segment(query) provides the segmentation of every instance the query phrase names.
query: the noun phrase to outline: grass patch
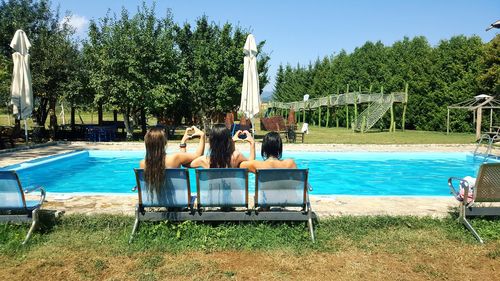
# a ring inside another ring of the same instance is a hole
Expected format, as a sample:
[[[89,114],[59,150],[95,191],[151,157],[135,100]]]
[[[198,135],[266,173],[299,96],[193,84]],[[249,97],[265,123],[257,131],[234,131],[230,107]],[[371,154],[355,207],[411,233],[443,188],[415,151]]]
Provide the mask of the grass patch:
[[[127,244],[134,218],[126,216],[98,215],[69,215],[61,218],[51,227],[36,233],[27,247],[20,245],[27,231],[28,225],[0,224],[0,262],[5,265],[0,275],[4,280],[29,279],[29,273],[41,271],[53,279],[82,280],[106,279],[113,280],[162,280],[167,276],[172,279],[223,280],[261,278],[279,279],[302,278],[341,275],[348,279],[374,279],[383,276],[393,279],[458,279],[464,272],[446,271],[458,262],[470,267],[471,272],[489,274],[500,257],[500,220],[473,219],[472,223],[486,241],[486,245],[479,245],[467,230],[452,218],[439,219],[427,218],[381,216],[373,217],[344,217],[324,219],[316,227],[317,243],[311,243],[305,223],[248,223],[204,224],[191,222],[177,223],[142,223],[132,244]],[[458,255],[462,248],[468,248],[467,255]],[[18,267],[22,270],[7,270]]]
[[[352,130],[343,128],[328,128],[309,125],[310,133],[305,136],[305,143],[310,144],[327,144],[331,143],[344,144],[470,144],[475,142],[475,135],[470,133],[451,133],[448,135],[444,132],[416,131],[413,130],[399,131],[392,133],[385,131],[373,130],[364,134],[353,132]],[[97,112],[82,112],[81,114],[84,124],[97,124]],[[0,109],[0,125],[8,125],[8,117],[4,109]],[[260,130],[260,122],[258,119],[255,125],[258,140],[268,132]],[[103,112],[103,119],[106,121],[113,121],[113,116],[112,112]],[[156,124],[156,119],[150,116],[147,124],[152,125]],[[66,113],[66,124],[70,123],[69,107]],[[76,117],[76,124],[82,124],[78,114]],[[28,125],[31,129],[33,125],[32,119],[28,119]],[[119,113],[117,121],[123,121],[123,116]],[[62,124],[61,117],[58,112],[58,124]],[[175,135],[181,135],[182,133],[179,129]],[[11,126],[14,120],[11,118]]]
[[[409,130],[392,132],[382,131],[372,131],[365,133],[359,133],[343,128],[327,128],[314,126],[310,126],[310,133],[305,136],[305,143],[316,144],[327,144],[331,143],[348,144],[470,144],[475,142],[475,135],[468,133],[451,133],[448,135],[444,132],[419,131]]]
[[[134,218],[127,216],[105,215],[71,215],[62,217],[50,231],[37,231],[29,247],[19,247],[27,231],[27,224],[0,224],[0,253],[14,255],[27,251],[42,244],[52,244],[56,246],[74,249],[99,249],[103,244],[117,252],[166,252],[177,254],[192,250],[201,250],[207,252],[226,250],[283,250],[298,253],[305,251],[316,251],[325,252],[342,250],[346,246],[336,247],[336,242],[343,241],[350,245],[366,251],[380,246],[390,248],[397,244],[410,244],[414,242],[431,247],[444,239],[465,243],[475,243],[474,238],[455,220],[451,218],[442,219],[388,216],[360,217],[343,217],[326,219],[317,224],[316,231],[317,243],[312,243],[304,223],[237,223],[207,224],[188,221],[180,223],[164,222],[142,222],[133,242],[129,246],[128,241]],[[473,219],[472,224],[487,241],[500,241],[500,220]],[[152,257],[145,264],[155,266],[163,260]],[[102,267],[101,262],[96,261],[96,267]]]

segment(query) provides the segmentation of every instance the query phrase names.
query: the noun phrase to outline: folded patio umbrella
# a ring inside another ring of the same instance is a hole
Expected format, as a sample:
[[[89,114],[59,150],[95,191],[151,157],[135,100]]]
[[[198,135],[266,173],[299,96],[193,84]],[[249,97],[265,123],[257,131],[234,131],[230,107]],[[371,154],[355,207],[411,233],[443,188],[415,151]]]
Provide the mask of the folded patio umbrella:
[[[243,51],[245,55],[244,60],[244,70],[242,90],[239,112],[242,112],[245,116],[249,118],[253,118],[260,110],[261,99],[260,98],[259,78],[257,70],[257,62],[256,58],[257,52],[257,48],[253,34],[249,34],[246,40]],[[255,133],[254,125],[252,128],[253,134]]]
[[[19,120],[24,120],[26,141],[28,142],[27,124],[26,119],[31,115],[33,108],[33,104],[32,83],[29,62],[30,57],[28,52],[31,44],[23,30],[17,30],[10,44],[10,45],[15,51],[12,56],[13,58],[13,76],[11,88],[11,103],[13,106],[13,112]]]

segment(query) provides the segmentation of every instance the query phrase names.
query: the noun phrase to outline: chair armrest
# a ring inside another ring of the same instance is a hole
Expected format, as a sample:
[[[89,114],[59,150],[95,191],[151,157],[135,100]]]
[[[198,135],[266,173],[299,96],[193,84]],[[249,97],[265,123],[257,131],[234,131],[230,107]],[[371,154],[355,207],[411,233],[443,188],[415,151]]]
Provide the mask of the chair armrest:
[[[138,188],[139,187],[135,186],[130,190],[133,192],[137,192]]]
[[[450,189],[450,194],[452,194],[457,198],[461,197],[460,196],[460,187],[456,187],[453,185],[453,181],[459,181],[461,184],[464,183],[468,189],[469,185],[469,183],[465,180],[461,178],[451,177],[448,180],[448,185]]]
[[[29,193],[35,191],[40,190],[40,199],[39,204],[41,205],[44,201],[46,196],[46,192],[44,188],[42,186],[36,185],[38,186],[30,186],[26,187],[24,191],[25,193]]]
[[[31,186],[25,187],[24,192],[27,193],[28,193],[41,189],[43,190],[44,189],[43,187],[39,185],[34,185],[36,186]]]
[[[467,194],[471,194],[469,193],[472,191],[469,185],[469,182],[463,179],[454,177],[452,177],[448,179],[448,185],[450,188],[450,194],[453,194],[457,200],[461,201],[463,196],[463,193],[461,196],[460,191],[460,187],[457,187],[453,185],[453,181],[459,181],[461,185],[463,185],[464,188],[467,192]],[[469,203],[469,204],[473,202],[474,201],[470,202]]]
[[[311,183],[307,183],[308,191],[313,191],[313,187],[309,184]]]

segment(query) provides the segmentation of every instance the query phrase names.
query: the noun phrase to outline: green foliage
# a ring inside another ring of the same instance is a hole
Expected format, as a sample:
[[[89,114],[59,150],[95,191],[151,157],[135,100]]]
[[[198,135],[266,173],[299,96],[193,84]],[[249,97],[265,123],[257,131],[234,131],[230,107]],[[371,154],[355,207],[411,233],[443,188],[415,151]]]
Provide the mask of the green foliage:
[[[128,136],[132,134],[141,113],[145,112],[160,118],[172,118],[179,124],[183,118],[188,122],[202,118],[217,119],[226,112],[237,110],[240,100],[243,71],[243,46],[248,32],[228,23],[221,25],[210,23],[206,16],[200,17],[193,28],[188,24],[180,26],[173,22],[173,15],[169,10],[163,17],[157,17],[154,4],[150,7],[143,3],[132,16],[124,7],[119,15],[108,15],[90,23],[88,37],[83,43],[83,48],[77,48],[78,43],[71,39],[74,30],[65,22],[60,23],[59,13],[50,9],[50,2],[46,0],[10,0],[0,2],[0,102],[8,102],[12,68],[11,51],[8,45],[15,31],[20,28],[24,29],[32,43],[31,56],[34,93],[37,106],[34,116],[38,124],[44,124],[49,114],[54,115],[56,102],[66,102],[73,106],[83,108],[102,104],[109,110],[117,110],[123,114]],[[268,73],[269,55],[263,51],[265,40],[258,43],[258,67],[260,78],[261,91],[269,81]],[[56,126],[57,118],[51,118],[52,125]]]
[[[12,51],[9,45],[14,34],[17,29],[24,29],[32,45],[30,52],[30,58],[33,87],[33,92],[35,100],[34,118],[38,124],[45,124],[50,109],[54,110],[57,100],[61,98],[67,90],[76,70],[75,58],[78,52],[76,45],[70,38],[74,32],[67,23],[60,24],[59,11],[50,9],[51,3],[46,0],[11,0],[0,3],[0,54],[1,58],[0,63],[0,76],[5,78],[0,80],[0,100],[8,99],[9,92],[7,90],[11,82],[12,63],[11,58]],[[7,63],[7,75],[3,72]]]
[[[449,40],[443,40],[433,49],[424,37],[420,36],[410,39],[406,37],[390,46],[385,46],[380,42],[368,42],[356,49],[350,55],[343,51],[334,56],[324,58],[307,67],[299,65],[294,68],[289,65],[278,67],[273,98],[279,101],[300,101],[305,93],[312,98],[347,92],[347,84],[350,91],[366,91],[379,92],[383,85],[385,93],[404,91],[406,82],[409,86],[408,108],[405,128],[423,130],[446,130],[446,106],[469,99],[482,92],[491,94],[496,93],[499,79],[498,38],[484,46],[479,37],[454,36]],[[473,130],[471,113],[454,111],[451,126],[452,131],[465,132]],[[341,126],[345,118],[345,110],[338,109],[337,115],[341,120]],[[388,118],[383,120],[381,127],[388,127]],[[396,116],[401,116],[401,109],[396,106]],[[364,108],[364,105],[358,107],[358,112]],[[317,117],[313,116],[311,121],[316,122]],[[324,124],[326,116],[322,117]]]
[[[484,66],[482,73],[478,78],[478,80],[481,89],[484,94],[493,95],[499,97],[500,95],[500,34],[497,34],[490,42],[484,45],[484,55],[482,58],[482,62]]]
[[[128,11],[123,8],[119,18],[108,16],[90,24],[89,33],[89,40],[84,43],[83,53],[89,66],[90,85],[95,93],[95,102],[104,104],[123,113],[127,131],[131,134],[135,124],[129,124],[128,119],[138,115],[139,111],[146,109],[151,114],[161,119],[169,118],[179,123],[183,119],[188,120],[206,118],[215,119],[226,112],[235,110],[239,104],[243,71],[243,46],[248,33],[228,23],[221,26],[209,22],[206,16],[199,18],[194,29],[187,23],[180,27],[172,21],[172,14],[168,11],[165,17],[159,19],[154,12],[154,6],[150,8],[143,4],[134,16],[130,17]],[[259,54],[259,68],[262,89],[268,82],[267,72],[269,57],[262,50]],[[260,51],[263,47],[265,42],[259,42],[258,47]]]
[[[173,46],[173,25],[170,13],[163,19],[157,19],[154,10],[154,6],[149,9],[144,3],[134,16],[130,17],[128,11],[123,8],[119,18],[107,16],[98,22],[92,21],[89,28],[89,38],[84,44],[84,52],[90,68],[89,75],[90,84],[95,92],[94,100],[98,104],[104,104],[123,113],[128,138],[131,138],[134,127],[130,119],[137,115],[145,108],[156,106],[166,106],[175,96],[175,85],[174,76],[177,58]]]

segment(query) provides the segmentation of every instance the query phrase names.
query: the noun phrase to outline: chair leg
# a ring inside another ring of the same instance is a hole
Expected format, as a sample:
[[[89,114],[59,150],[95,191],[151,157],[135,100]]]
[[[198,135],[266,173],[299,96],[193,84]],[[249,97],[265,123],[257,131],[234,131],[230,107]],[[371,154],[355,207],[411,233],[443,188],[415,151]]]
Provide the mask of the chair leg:
[[[467,229],[472,232],[473,236],[482,244],[484,243],[480,236],[479,235],[466,218],[465,212],[467,207],[465,206],[466,202],[465,204],[465,199],[462,203],[461,201],[459,212],[460,212],[458,220],[463,224],[465,225]]]
[[[29,230],[25,239],[22,243],[22,245],[25,245],[30,238],[35,228],[37,227],[39,218],[38,215],[38,213],[39,209],[34,209],[32,212],[32,224]]]
[[[476,231],[465,217],[463,217],[462,219],[461,217],[461,222],[465,225],[467,229],[472,232],[473,235],[482,245],[484,242]]]
[[[132,232],[129,239],[129,245],[132,242],[133,238],[134,235],[139,225],[139,209],[140,208],[136,207],[136,217],[132,231]]]
[[[309,207],[308,212],[308,225],[311,237],[313,244],[315,241],[314,233],[314,229],[313,225],[311,209]]]

